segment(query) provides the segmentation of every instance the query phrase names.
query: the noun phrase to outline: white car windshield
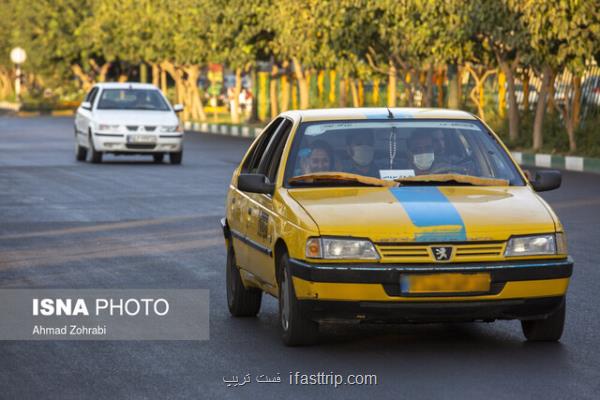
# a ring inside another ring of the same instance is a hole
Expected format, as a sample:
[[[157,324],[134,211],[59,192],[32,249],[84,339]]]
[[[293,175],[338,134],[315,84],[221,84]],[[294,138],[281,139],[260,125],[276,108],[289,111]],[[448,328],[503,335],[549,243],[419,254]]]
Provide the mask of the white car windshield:
[[[147,89],[128,89],[104,89],[101,94],[98,104],[97,109],[108,110],[141,110],[170,111],[169,107],[161,95],[157,90]]]
[[[502,180],[511,185],[524,185],[524,181],[503,148],[478,120],[432,120],[346,120],[303,123],[295,136],[286,168],[286,186],[310,185],[313,180],[289,179],[300,176],[328,172],[359,175],[386,180],[426,181],[430,184],[447,184],[443,177],[454,177],[454,185],[466,181],[459,176]],[[436,179],[427,178],[435,175]]]

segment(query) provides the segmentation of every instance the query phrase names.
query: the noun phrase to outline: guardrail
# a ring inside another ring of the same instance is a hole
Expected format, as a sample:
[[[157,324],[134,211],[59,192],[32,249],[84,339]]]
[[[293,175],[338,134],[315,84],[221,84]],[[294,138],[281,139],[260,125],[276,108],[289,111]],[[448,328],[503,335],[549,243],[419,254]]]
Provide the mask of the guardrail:
[[[600,173],[600,159],[596,158],[573,156],[564,156],[548,154],[512,151],[513,158],[521,165],[529,166],[553,168],[574,171]],[[248,126],[208,123],[198,123],[184,122],[184,128],[188,130],[221,135],[253,138],[259,135],[262,129]]]

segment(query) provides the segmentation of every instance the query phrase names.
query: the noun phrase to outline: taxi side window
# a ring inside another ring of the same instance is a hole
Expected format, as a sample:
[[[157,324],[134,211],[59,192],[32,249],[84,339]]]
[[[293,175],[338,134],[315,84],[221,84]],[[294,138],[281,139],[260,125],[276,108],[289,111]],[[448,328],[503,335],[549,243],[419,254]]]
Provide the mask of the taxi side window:
[[[276,142],[271,146],[272,151],[265,153],[266,160],[261,161],[261,167],[264,165],[265,174],[268,178],[270,182],[275,182],[280,163],[284,148],[292,128],[293,124],[290,120],[285,120],[281,125],[275,139]]]
[[[278,118],[271,123],[261,135],[248,156],[242,167],[241,173],[258,173],[260,162],[267,147],[273,136],[278,129],[277,129],[281,124],[284,118]]]

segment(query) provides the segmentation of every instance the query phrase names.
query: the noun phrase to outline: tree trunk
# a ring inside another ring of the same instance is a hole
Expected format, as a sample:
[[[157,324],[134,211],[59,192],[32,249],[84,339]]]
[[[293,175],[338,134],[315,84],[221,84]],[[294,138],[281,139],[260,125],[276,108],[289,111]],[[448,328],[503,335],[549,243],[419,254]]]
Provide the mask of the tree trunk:
[[[271,118],[275,118],[278,114],[278,107],[277,86],[277,82],[278,68],[274,63],[271,72],[271,77],[269,85],[270,109]]]
[[[140,82],[145,83],[147,83],[148,79],[148,71],[147,66],[145,63],[141,63],[140,67],[139,65]]]
[[[231,122],[237,125],[240,121],[240,117],[239,113],[240,109],[239,96],[241,92],[242,84],[242,71],[239,67],[235,69],[235,83],[233,93],[233,105],[230,101],[230,108]]]
[[[396,101],[397,93],[396,95],[397,85],[397,70],[395,64],[390,59],[388,70],[388,78],[387,101],[387,106],[390,108],[396,107]]]
[[[98,77],[98,81],[101,82],[105,82],[106,80],[107,75],[111,66],[111,64],[110,62],[106,62],[99,68]]]
[[[497,78],[498,87],[498,114],[499,118],[504,119],[506,110],[506,75],[501,67]]]
[[[290,92],[290,86],[288,76],[285,74],[283,74],[280,79],[281,89],[281,100],[280,111],[282,112],[287,111],[289,106]]]
[[[459,107],[458,88],[459,84],[458,80],[458,76],[457,65],[454,63],[448,65],[448,69],[447,73],[448,79],[448,108],[455,109]]]
[[[329,103],[331,104],[335,104],[336,100],[336,76],[337,74],[335,70],[330,70],[329,75],[330,88],[329,89]]]
[[[347,82],[348,80],[345,76],[344,78],[340,80],[340,88],[339,103],[340,107],[346,107],[347,105]]]
[[[359,106],[362,107],[364,106],[364,86],[363,81],[359,79],[358,82],[358,98]]]
[[[372,105],[374,106],[378,106],[379,104],[379,91],[380,79],[378,78],[374,78],[373,83],[372,101]]]
[[[358,107],[360,106],[358,91],[355,79],[350,79],[349,82],[350,82],[350,86],[352,98],[353,107],[357,108]]]
[[[317,91],[318,101],[320,106],[323,106],[324,100],[324,87],[325,71],[323,70],[319,70],[317,77]]]
[[[523,107],[525,112],[527,113],[529,112],[530,104],[529,102],[530,90],[529,69],[525,69],[523,73],[522,79],[523,85]]]
[[[167,78],[167,73],[165,69],[161,67],[160,72],[160,84],[161,90],[166,97],[167,94],[168,87]]]
[[[0,67],[0,99],[4,99],[8,98],[11,94],[13,90],[12,87],[12,80],[10,72]]]
[[[160,87],[160,71],[158,66],[156,63],[152,63],[152,84],[157,87]]]
[[[253,123],[260,121],[261,116],[266,117],[266,108],[267,92],[266,88],[267,76],[267,72],[258,72],[257,68],[253,67],[251,71],[251,77],[253,93],[252,99],[251,112],[249,117],[248,122]],[[259,112],[259,98],[260,100],[260,111],[260,115]]]
[[[572,116],[573,125],[574,129],[578,128],[580,123],[581,107],[581,76],[573,73],[572,82],[573,91]]]
[[[549,84],[547,98],[547,111],[550,115],[554,113],[556,104],[555,99],[555,88],[554,84],[556,79],[556,75],[553,70],[550,70],[551,75],[549,79]]]
[[[433,65],[430,65],[427,70],[426,76],[425,87],[426,88],[425,93],[425,99],[424,103],[425,107],[432,107],[433,99],[433,73],[434,73],[433,69]]]
[[[301,64],[298,59],[294,57],[292,59],[294,67],[295,75],[298,82],[300,99],[300,109],[309,109],[309,83],[308,79],[307,74],[303,69]]]
[[[550,66],[547,65],[543,67],[541,85],[534,122],[533,135],[533,151],[539,151],[543,144],[543,130],[542,132],[544,115],[546,110],[546,100],[551,82],[552,70]]]
[[[439,67],[438,74],[436,82],[437,88],[438,89],[437,94],[437,107],[443,107],[444,103],[444,85],[443,87],[445,71],[443,67]]]
[[[463,88],[462,82],[463,68],[462,69],[460,65],[457,65],[456,72],[456,84],[457,108],[460,108],[462,104]]]
[[[519,119],[518,106],[516,96],[516,90],[515,85],[514,72],[509,63],[504,61],[500,63],[500,67],[506,78],[508,89],[508,104],[509,126],[509,137],[512,142],[516,141],[519,136]]]
[[[71,67],[72,72],[74,73],[76,77],[80,80],[83,91],[87,92],[90,90],[94,83],[93,79],[87,74],[84,72],[80,65],[74,63]]]
[[[190,103],[185,106],[188,108],[193,120],[198,121],[205,121],[206,117],[202,101],[202,97],[197,83],[200,73],[200,65],[192,65],[185,68],[187,76],[187,80],[188,102]]]

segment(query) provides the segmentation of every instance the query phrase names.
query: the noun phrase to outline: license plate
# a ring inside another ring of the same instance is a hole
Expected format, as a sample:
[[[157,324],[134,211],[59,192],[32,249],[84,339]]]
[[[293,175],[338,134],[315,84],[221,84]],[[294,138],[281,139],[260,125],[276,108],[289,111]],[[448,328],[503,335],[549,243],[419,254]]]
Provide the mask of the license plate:
[[[491,278],[489,273],[475,273],[471,274],[453,273],[440,273],[436,274],[424,274],[402,275],[400,282],[402,293],[409,294],[430,294],[486,292],[490,291]]]
[[[128,138],[128,143],[156,143],[156,136],[152,135],[129,135]]]

